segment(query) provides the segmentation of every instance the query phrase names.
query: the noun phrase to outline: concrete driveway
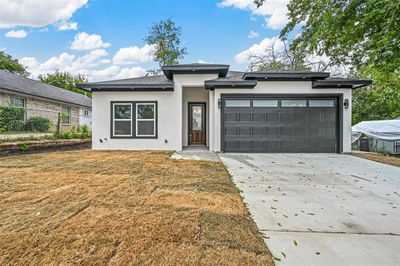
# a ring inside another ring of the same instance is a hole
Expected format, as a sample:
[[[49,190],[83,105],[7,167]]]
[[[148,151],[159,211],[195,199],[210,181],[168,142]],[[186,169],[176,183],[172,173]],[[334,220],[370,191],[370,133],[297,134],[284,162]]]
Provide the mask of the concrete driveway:
[[[227,167],[242,195],[256,224],[265,236],[265,241],[276,259],[276,265],[400,265],[400,168],[395,167],[347,155],[331,154],[219,154],[221,160]]]

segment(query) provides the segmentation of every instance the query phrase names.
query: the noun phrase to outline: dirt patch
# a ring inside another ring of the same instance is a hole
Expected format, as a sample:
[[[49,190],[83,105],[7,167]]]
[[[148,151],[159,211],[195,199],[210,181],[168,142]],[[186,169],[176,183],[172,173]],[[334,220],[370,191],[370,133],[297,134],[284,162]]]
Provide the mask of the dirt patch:
[[[164,265],[179,264],[196,265],[200,264],[247,265],[274,265],[271,256],[222,164],[214,162],[173,160],[169,158],[169,152],[134,152],[116,151],[112,152],[82,150],[13,156],[0,158],[0,254],[0,264],[79,264],[126,265],[159,264]]]
[[[380,154],[376,153],[368,152],[353,152],[352,155],[355,156],[370,160],[386,164],[398,167],[400,167],[400,157],[390,156]]]

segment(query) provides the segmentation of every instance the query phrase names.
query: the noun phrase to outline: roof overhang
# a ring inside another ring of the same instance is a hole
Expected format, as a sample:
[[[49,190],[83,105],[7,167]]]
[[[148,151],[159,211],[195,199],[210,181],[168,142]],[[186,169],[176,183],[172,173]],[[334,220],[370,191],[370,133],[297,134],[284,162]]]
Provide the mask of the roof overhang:
[[[212,89],[210,90],[221,88],[253,88],[257,85],[257,81],[255,80],[232,81],[224,81],[208,80],[210,81],[205,81],[205,85],[206,89]]]
[[[76,86],[84,90],[92,92],[97,91],[132,91],[149,92],[153,92],[174,91],[174,87],[173,84],[118,84],[103,84],[99,85],[93,84],[79,84]]]
[[[327,79],[329,80],[316,80],[312,82],[312,88],[322,88],[320,89],[327,88],[341,88],[356,89],[371,85],[372,85],[372,81],[370,80],[331,80]]]
[[[245,80],[271,81],[308,81],[318,79],[324,79],[329,77],[331,73],[327,72],[249,72],[244,74],[242,78]]]
[[[225,77],[227,74],[229,69],[229,65],[204,65],[191,66],[179,65],[175,65],[173,66],[166,66],[162,67],[162,70],[167,78],[171,80],[173,79],[173,74],[218,74],[218,77]]]

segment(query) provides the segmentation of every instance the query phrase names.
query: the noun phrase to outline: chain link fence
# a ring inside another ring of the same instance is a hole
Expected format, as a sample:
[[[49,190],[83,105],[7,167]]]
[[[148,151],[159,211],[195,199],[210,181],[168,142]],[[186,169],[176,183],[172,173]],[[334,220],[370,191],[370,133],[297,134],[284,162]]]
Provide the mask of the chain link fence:
[[[50,110],[7,106],[0,106],[0,140],[24,138],[37,138],[49,136],[50,137],[71,138],[90,137],[91,127],[91,115],[89,110],[75,107],[63,107],[61,111]]]

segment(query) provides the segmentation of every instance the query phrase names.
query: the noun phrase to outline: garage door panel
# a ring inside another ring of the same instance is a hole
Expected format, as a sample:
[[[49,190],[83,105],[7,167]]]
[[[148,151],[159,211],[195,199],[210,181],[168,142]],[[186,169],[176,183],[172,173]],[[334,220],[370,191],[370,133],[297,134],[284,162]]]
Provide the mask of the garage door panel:
[[[272,106],[265,107],[260,105],[271,104],[266,100],[257,100],[261,102],[254,105],[256,100],[252,100],[252,104],[247,107],[225,107],[223,112],[224,122],[224,151],[233,152],[237,151],[242,152],[336,152],[337,146],[337,115],[336,104],[329,106],[315,106],[315,102],[308,107],[309,101],[306,99],[302,99],[302,104],[296,107],[290,106],[286,107],[279,104],[282,99],[275,99]],[[250,99],[239,99],[245,101],[250,101]],[[337,102],[334,99],[329,101]]]
[[[224,116],[225,121],[237,121],[237,113],[226,113]]]
[[[265,136],[266,134],[266,128],[264,127],[252,127],[252,135],[255,136]]]
[[[271,113],[267,113],[266,116],[266,121],[280,121],[280,114],[277,112],[269,112]]]

